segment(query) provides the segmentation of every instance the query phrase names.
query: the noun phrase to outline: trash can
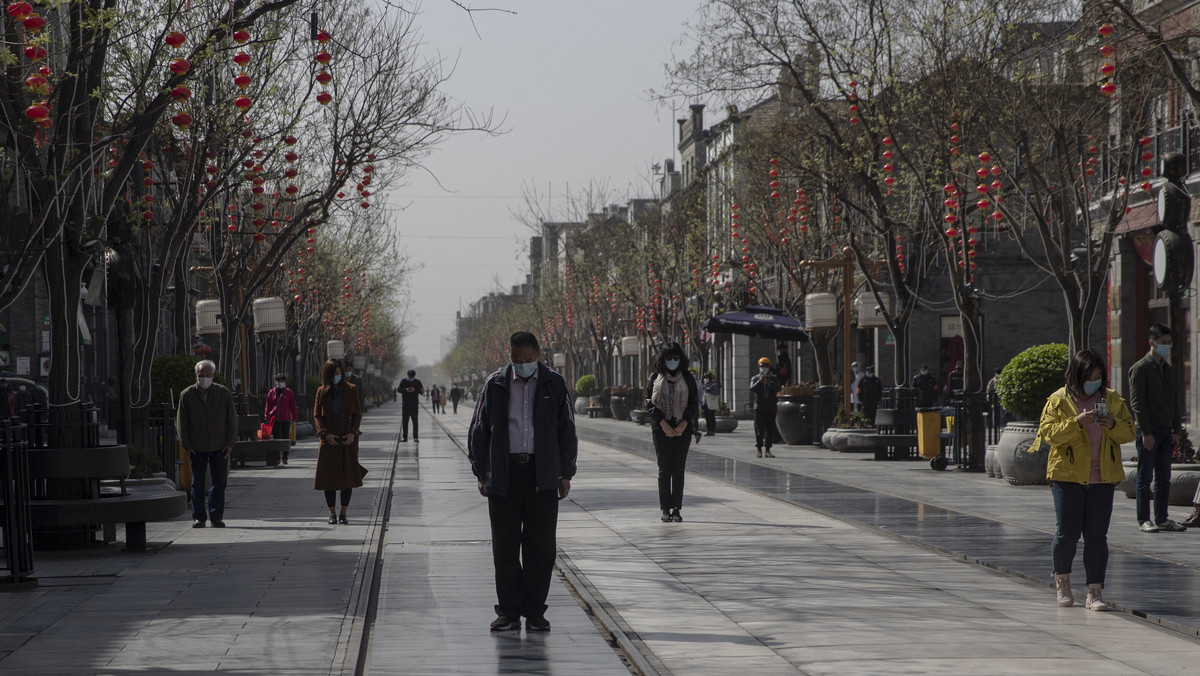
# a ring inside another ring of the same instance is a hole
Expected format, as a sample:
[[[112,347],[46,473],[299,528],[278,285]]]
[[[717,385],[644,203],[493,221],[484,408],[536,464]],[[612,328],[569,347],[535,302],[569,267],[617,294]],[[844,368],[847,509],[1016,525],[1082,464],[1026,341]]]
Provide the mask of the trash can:
[[[922,457],[931,459],[942,455],[941,440],[941,414],[938,408],[922,408],[917,411],[917,423],[918,451]]]

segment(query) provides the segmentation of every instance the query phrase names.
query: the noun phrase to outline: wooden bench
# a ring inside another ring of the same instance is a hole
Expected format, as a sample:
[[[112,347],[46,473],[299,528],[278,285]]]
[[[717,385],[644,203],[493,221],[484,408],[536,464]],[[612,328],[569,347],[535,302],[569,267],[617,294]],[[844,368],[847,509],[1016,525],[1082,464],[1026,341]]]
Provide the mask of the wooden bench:
[[[30,503],[31,522],[40,532],[35,532],[35,539],[52,545],[67,540],[79,541],[82,534],[95,528],[103,529],[103,542],[115,541],[115,523],[125,523],[126,549],[144,551],[146,547],[146,522],[172,519],[187,513],[187,494],[177,490],[129,490],[126,485],[130,467],[127,448],[123,446],[101,446],[93,448],[67,449],[32,449],[28,451],[29,474],[33,484]],[[76,529],[57,534],[53,529]]]
[[[596,418],[603,417],[603,412],[607,410],[605,407],[597,406],[588,406],[585,410],[587,413],[589,418]]]

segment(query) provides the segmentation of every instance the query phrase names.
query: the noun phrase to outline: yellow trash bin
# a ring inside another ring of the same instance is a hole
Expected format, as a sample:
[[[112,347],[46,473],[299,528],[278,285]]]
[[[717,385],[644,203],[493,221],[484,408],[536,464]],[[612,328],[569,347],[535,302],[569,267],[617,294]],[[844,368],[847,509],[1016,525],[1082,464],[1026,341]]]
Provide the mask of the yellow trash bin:
[[[922,410],[917,412],[917,430],[919,454],[923,457],[931,459],[940,456],[942,451],[940,435],[941,431],[941,415],[939,410]]]

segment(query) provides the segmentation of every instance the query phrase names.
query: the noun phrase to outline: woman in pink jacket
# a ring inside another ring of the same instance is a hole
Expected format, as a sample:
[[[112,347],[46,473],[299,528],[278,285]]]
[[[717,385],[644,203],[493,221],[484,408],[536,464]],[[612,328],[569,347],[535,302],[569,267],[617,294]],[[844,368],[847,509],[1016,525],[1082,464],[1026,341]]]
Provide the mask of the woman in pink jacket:
[[[292,424],[297,421],[298,411],[295,395],[287,386],[287,375],[279,372],[276,376],[276,386],[267,393],[264,414],[264,420],[269,422],[273,421],[272,435],[273,439],[290,439],[291,429]],[[281,459],[284,465],[288,464],[288,451],[284,450]]]

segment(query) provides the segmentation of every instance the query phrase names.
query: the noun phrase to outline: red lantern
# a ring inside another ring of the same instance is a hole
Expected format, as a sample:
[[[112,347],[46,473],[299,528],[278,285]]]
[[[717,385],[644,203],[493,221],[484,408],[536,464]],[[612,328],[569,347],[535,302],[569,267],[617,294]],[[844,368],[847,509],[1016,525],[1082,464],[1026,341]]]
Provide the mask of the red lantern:
[[[1110,76],[1115,70],[1115,66],[1111,63],[1105,62],[1100,68],[1101,73],[1106,76]]]
[[[238,109],[245,110],[251,106],[253,102],[251,98],[246,96],[240,96],[235,99],[234,104]]]
[[[289,135],[283,139],[285,144],[291,146],[296,144],[298,140],[295,136]]]
[[[250,76],[243,72],[238,75],[234,78],[234,82],[237,87],[244,89],[250,85],[253,79]]]
[[[1106,82],[1101,85],[1100,89],[1102,93],[1109,96],[1113,95],[1116,91],[1116,85],[1111,82]]]
[[[289,178],[293,178],[298,175],[298,171],[294,168],[288,168],[284,173],[285,177]]]
[[[316,97],[317,102],[322,106],[326,105],[331,102],[332,96],[326,91],[321,91]]]
[[[1098,28],[1098,34],[1103,37],[1107,37],[1113,33],[1114,27],[1109,23],[1102,23]]]
[[[41,75],[35,74],[27,78],[24,82],[24,86],[32,92],[46,97],[52,90],[47,79]]]
[[[233,40],[239,44],[243,44],[250,39],[250,35],[247,31],[239,29],[233,32],[232,36]]]
[[[179,84],[172,88],[171,95],[175,100],[186,100],[190,98],[192,93],[189,87],[182,84]]]
[[[375,169],[373,165],[367,164],[369,165],[364,166],[363,171],[368,174],[372,173]],[[370,155],[370,159],[374,159],[374,155]]]
[[[257,233],[253,235],[253,240],[256,242],[261,242],[265,240],[266,239],[265,234],[261,233]]]
[[[46,24],[46,20],[42,17],[37,15],[32,15],[22,20],[22,23],[25,29],[33,33],[40,32]]]
[[[151,221],[154,217],[154,212],[147,210],[142,213],[142,217],[144,221]]]
[[[174,75],[179,76],[185,75],[190,69],[191,65],[189,61],[181,57],[177,57],[169,64],[169,68]]]
[[[28,2],[12,2],[7,7],[7,12],[17,20],[23,20],[34,12],[32,5]]]
[[[368,202],[364,201],[360,205],[362,209],[366,209],[370,206]]]
[[[233,58],[234,63],[240,66],[244,66],[249,63],[251,59],[250,55],[244,52],[238,52]]]
[[[332,75],[327,71],[321,70],[315,77],[317,82],[323,85],[327,85],[332,79]]]
[[[298,191],[297,186],[293,185],[289,185],[285,188],[285,192],[290,195],[295,195]]]
[[[48,54],[47,50],[40,45],[28,45],[23,50],[25,57],[35,62],[45,59]]]
[[[315,55],[315,60],[319,63],[323,65],[330,63],[332,56],[329,52],[322,50]]]
[[[894,144],[894,140],[890,137],[886,137],[882,139],[882,143],[886,146],[890,146]]]
[[[179,112],[171,118],[173,124],[174,124],[181,130],[187,130],[194,120],[192,116],[186,112]]]
[[[327,42],[331,39],[329,34],[323,31],[318,31],[317,36],[316,34],[316,39],[319,43],[323,44]]]
[[[26,116],[35,121],[39,121],[49,116],[49,109],[45,102],[38,103],[35,103],[27,108],[25,111]]]
[[[294,162],[298,159],[298,155],[295,153],[290,151],[285,154],[284,159],[288,162]]]
[[[164,39],[165,43],[172,48],[179,48],[185,43],[186,39],[185,34],[179,31],[171,31]]]
[[[1107,57],[1112,55],[1115,51],[1114,46],[1106,44],[1099,47],[1098,52],[1103,56]]]

